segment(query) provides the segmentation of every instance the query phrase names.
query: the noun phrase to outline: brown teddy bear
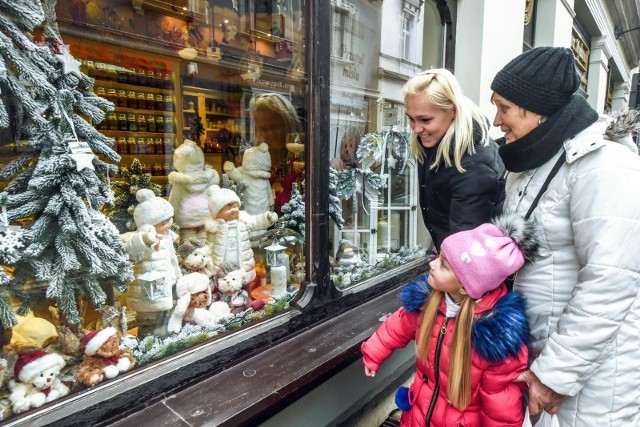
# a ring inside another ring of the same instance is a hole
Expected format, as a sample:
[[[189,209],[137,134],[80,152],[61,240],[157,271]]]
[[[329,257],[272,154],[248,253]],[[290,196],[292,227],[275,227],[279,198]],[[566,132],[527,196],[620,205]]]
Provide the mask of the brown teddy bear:
[[[135,362],[135,359],[129,350],[120,350],[120,335],[114,327],[108,327],[101,330],[91,331],[81,338],[81,349],[84,354],[83,360],[78,369],[78,380],[89,387],[96,385],[106,378],[109,379],[116,377],[119,373],[125,372],[132,368]]]

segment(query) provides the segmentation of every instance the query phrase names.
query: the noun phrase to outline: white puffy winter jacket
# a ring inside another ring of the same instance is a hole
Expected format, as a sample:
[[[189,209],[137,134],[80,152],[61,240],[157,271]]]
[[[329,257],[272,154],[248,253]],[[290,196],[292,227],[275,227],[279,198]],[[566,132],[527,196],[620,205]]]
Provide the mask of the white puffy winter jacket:
[[[558,415],[561,426],[640,426],[640,236],[640,158],[630,137],[614,142],[603,137],[610,118],[602,118],[565,143],[566,161],[552,181],[533,213],[542,231],[540,252],[535,261],[518,272],[514,288],[527,297],[527,316],[532,332],[531,369],[543,383],[558,393],[567,396]],[[520,173],[511,173],[507,176],[505,209],[525,214],[556,161],[559,154],[540,168]]]

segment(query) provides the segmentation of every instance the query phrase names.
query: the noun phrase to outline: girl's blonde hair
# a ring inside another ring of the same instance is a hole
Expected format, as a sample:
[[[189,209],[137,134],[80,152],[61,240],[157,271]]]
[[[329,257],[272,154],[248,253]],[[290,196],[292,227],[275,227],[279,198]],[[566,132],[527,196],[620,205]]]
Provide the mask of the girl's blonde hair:
[[[488,137],[488,124],[487,119],[480,109],[470,100],[464,96],[461,87],[452,73],[445,69],[431,69],[415,76],[406,82],[401,90],[405,103],[408,97],[423,96],[425,100],[437,108],[447,111],[455,111],[454,119],[438,145],[435,160],[430,169],[438,167],[442,159],[448,168],[453,164],[459,172],[464,172],[461,162],[462,156],[466,153],[473,154],[475,150],[474,145],[474,123],[481,133],[481,146],[487,145],[490,141]],[[412,132],[411,141],[411,152],[420,163],[424,163],[424,154],[416,134]]]
[[[456,319],[450,361],[447,396],[452,405],[460,410],[464,410],[471,403],[471,346],[473,319],[475,303],[473,299],[465,295],[462,301],[460,310]],[[429,360],[434,363],[430,353],[432,333],[435,322],[444,294],[440,291],[432,290],[429,296],[422,316],[417,343],[417,357],[426,364]]]
[[[254,116],[256,111],[267,109],[278,113],[282,118],[286,127],[286,134],[295,133],[301,133],[302,130],[298,115],[290,101],[282,95],[275,93],[268,93],[264,94],[260,94],[253,97],[250,102],[250,110],[252,117]]]

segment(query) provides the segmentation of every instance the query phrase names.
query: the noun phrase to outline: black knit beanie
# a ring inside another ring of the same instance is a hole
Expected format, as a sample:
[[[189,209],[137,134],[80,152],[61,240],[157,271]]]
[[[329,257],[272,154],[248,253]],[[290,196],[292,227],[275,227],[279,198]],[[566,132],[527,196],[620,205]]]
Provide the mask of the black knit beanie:
[[[551,115],[569,102],[573,93],[579,89],[580,79],[575,66],[573,53],[569,48],[549,47],[538,47],[521,54],[509,62],[495,77],[491,85],[492,90],[508,100],[529,111],[546,116]]]

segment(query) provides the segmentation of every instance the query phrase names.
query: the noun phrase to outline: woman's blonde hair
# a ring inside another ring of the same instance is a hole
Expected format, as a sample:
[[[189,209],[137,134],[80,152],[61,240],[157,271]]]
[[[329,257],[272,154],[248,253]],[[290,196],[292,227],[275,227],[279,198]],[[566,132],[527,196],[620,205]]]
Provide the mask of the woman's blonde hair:
[[[250,110],[252,117],[254,116],[256,111],[267,109],[277,113],[281,116],[286,127],[286,134],[295,133],[301,133],[302,130],[298,115],[290,101],[282,95],[275,93],[268,93],[264,94],[260,94],[253,97],[250,102]]]
[[[455,115],[451,124],[438,145],[435,160],[430,169],[436,168],[443,159],[447,168],[454,164],[458,172],[464,172],[461,162],[462,156],[466,153],[471,154],[475,152],[474,143],[474,122],[481,133],[481,145],[489,144],[487,118],[477,106],[469,99],[464,96],[461,87],[452,73],[445,69],[431,69],[415,76],[406,82],[402,89],[402,95],[405,101],[409,97],[424,96],[425,100],[437,108],[447,111],[454,111]],[[411,152],[420,163],[424,163],[424,154],[416,134],[412,132],[411,141]]]
[[[447,396],[450,403],[459,410],[463,410],[471,403],[471,345],[474,308],[476,302],[468,296],[464,295],[456,321],[450,356],[450,361]],[[432,333],[435,322],[444,294],[440,291],[432,290],[429,296],[422,316],[417,343],[417,357],[426,364],[431,357],[430,353]],[[429,360],[433,364],[435,360]]]

